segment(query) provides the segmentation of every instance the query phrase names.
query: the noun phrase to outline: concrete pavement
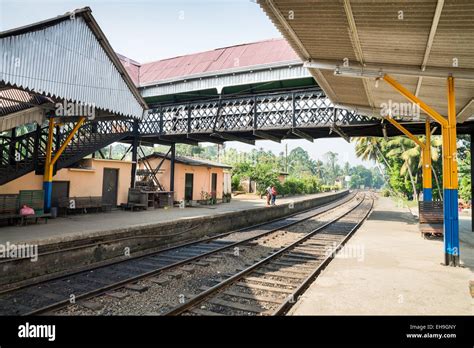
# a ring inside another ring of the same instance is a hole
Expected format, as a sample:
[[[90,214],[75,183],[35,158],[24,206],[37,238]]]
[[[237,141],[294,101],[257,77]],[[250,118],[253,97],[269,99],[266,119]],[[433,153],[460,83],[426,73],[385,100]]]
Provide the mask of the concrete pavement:
[[[419,315],[473,315],[473,301],[469,291],[469,280],[474,280],[474,233],[470,231],[470,217],[460,216],[461,261],[465,264],[464,268],[454,268],[441,265],[443,261],[443,240],[424,240],[420,235],[417,222],[407,208],[399,208],[390,198],[381,197],[376,201],[374,210],[369,218],[346,245],[348,258],[338,257],[331,262],[290,311],[289,315],[400,315],[404,314]],[[362,253],[350,252],[363,249]]]

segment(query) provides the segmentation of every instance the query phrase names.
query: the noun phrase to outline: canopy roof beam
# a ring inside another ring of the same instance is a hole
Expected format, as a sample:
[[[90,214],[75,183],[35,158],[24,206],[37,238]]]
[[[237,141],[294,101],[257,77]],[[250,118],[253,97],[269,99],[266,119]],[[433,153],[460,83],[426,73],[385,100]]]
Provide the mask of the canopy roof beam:
[[[462,80],[474,80],[474,69],[468,68],[442,67],[425,67],[424,71],[421,70],[419,66],[411,65],[383,64],[382,63],[376,64],[367,63],[365,66],[355,63],[348,67],[344,67],[342,61],[334,60],[327,60],[319,59],[304,62],[305,67],[314,69],[333,70],[335,75],[347,76],[365,78],[381,78],[386,74],[392,74],[404,76],[411,76],[441,78],[445,79],[449,76]]]

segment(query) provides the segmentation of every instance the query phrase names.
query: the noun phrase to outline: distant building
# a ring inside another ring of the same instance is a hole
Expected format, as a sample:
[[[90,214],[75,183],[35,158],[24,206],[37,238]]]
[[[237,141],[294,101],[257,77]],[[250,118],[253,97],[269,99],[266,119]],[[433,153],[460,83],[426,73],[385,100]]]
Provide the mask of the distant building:
[[[334,183],[334,186],[339,187],[337,188],[342,189],[344,187],[345,183],[345,177],[340,177],[336,178],[336,179]]]
[[[176,156],[175,163],[174,186],[174,197],[175,201],[184,201],[192,203],[204,200],[212,195],[219,201],[222,200],[224,193],[231,193],[231,175],[230,171],[232,167],[228,165],[211,161],[182,156]],[[141,174],[140,170],[155,169],[161,164],[156,175],[156,179],[165,191],[170,191],[170,173],[171,161],[170,157],[163,153],[156,152],[139,160],[137,173]],[[139,174],[137,177],[137,186],[142,178]]]

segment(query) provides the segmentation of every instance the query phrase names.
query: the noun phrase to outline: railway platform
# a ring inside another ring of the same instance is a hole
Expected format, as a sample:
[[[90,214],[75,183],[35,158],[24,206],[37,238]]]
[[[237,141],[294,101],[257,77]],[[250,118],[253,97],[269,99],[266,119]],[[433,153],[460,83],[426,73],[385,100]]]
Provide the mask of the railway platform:
[[[188,219],[194,219],[234,212],[266,207],[266,200],[244,196],[237,196],[229,203],[214,205],[180,208],[176,207],[169,209],[159,209],[133,212],[117,210],[107,213],[76,214],[49,220],[47,224],[42,223],[25,226],[7,226],[0,228],[0,244],[11,243],[25,243],[41,245],[63,242],[109,234],[126,229],[130,229]],[[277,200],[277,205],[282,205],[294,203],[334,194],[333,192],[308,195],[301,195],[281,198]]]
[[[473,315],[474,301],[470,294],[469,281],[474,279],[474,234],[471,230],[470,216],[460,215],[460,257],[464,267],[447,267],[443,265],[443,239],[423,239],[420,234],[416,220],[407,208],[401,208],[390,198],[381,197],[376,201],[373,212],[367,220],[348,242],[340,254],[326,268],[299,299],[288,315],[451,315]]]

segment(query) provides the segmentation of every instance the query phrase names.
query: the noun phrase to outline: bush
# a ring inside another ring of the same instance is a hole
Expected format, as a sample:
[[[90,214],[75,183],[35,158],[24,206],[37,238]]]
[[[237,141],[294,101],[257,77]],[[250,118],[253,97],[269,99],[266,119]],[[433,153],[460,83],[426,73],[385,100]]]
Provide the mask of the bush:
[[[321,188],[321,192],[325,192],[336,191],[340,189],[339,186],[333,185],[322,185]]]
[[[301,179],[293,177],[289,177],[282,185],[280,184],[281,188],[279,192],[283,194],[310,194],[320,192],[321,188],[320,184],[317,178],[309,176],[311,177],[306,177]],[[278,190],[278,185],[277,188]]]
[[[237,191],[241,190],[241,186],[240,182],[241,180],[241,176],[237,174],[236,174],[232,176],[231,181],[231,185],[232,191]]]
[[[390,191],[388,189],[384,189],[382,192],[382,196],[385,197],[389,197],[390,195]]]

